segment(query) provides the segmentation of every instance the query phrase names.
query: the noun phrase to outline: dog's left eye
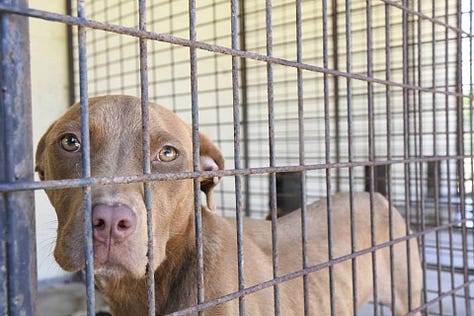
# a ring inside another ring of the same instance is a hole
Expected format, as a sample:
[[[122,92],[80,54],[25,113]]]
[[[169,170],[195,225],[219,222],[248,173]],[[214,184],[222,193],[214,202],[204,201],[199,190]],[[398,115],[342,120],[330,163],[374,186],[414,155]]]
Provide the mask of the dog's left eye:
[[[158,155],[158,159],[163,162],[170,162],[174,160],[178,157],[178,150],[171,146],[164,146],[160,151]]]

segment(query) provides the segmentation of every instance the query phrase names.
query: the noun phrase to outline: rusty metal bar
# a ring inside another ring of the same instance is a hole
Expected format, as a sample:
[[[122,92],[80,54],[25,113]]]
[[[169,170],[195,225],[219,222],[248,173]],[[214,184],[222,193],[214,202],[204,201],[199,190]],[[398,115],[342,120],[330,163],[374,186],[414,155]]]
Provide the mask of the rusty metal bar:
[[[353,122],[353,87],[351,78],[347,78],[346,81],[347,105],[347,140],[348,162],[354,162],[353,145],[354,141]],[[346,16],[345,14],[346,30],[346,70],[348,73],[352,73],[352,22],[351,1],[347,0],[345,2]],[[348,168],[350,204],[351,230],[351,252],[353,253],[357,251],[357,246],[355,222],[356,223],[354,207],[354,172],[353,168]],[[358,306],[357,299],[358,301],[357,280],[357,262],[354,258],[351,262],[352,276],[352,285],[353,289],[352,293],[353,307],[353,312],[354,316],[358,316]]]
[[[275,151],[275,128],[274,105],[274,92],[273,63],[267,63],[267,98],[268,114],[269,166],[274,167],[276,162]],[[273,276],[274,280],[278,277],[279,271],[278,243],[277,216],[276,185],[276,173],[269,173],[270,179],[269,188],[269,192],[271,216],[272,248],[272,256]],[[266,50],[267,56],[272,57],[273,55],[273,44],[272,21],[272,0],[266,0],[265,5],[266,29]],[[274,284],[274,315],[279,316],[280,314],[280,308],[279,289],[278,284]]]
[[[434,193],[435,204],[434,208],[435,216],[435,225],[440,225],[440,215],[439,198],[440,194],[439,189],[439,185],[441,176],[439,173],[439,168],[435,167],[434,174],[434,180],[435,184]],[[435,86],[436,82],[436,78],[434,74],[436,73],[436,58],[437,52],[436,47],[436,39],[435,24],[432,24],[432,45],[431,49],[432,57],[431,64],[432,62],[432,86]],[[439,249],[440,242],[440,232],[435,233],[436,252],[436,256],[438,271],[441,271],[440,248]],[[438,146],[437,147],[438,141],[436,136],[438,128],[436,118],[433,121],[433,156],[437,156]],[[432,112],[433,118],[436,117],[436,94],[432,94],[432,105],[433,103]],[[437,279],[438,295],[441,295],[441,274],[437,272]],[[436,0],[432,0],[432,15],[435,16],[436,12]],[[439,310],[443,310],[443,301],[439,299],[438,306]],[[425,290],[423,296],[425,302],[429,299],[426,291]],[[426,277],[423,282],[424,288],[428,288]],[[424,270],[424,276],[426,276],[426,270]]]
[[[334,126],[333,128],[334,132],[334,144],[333,148],[336,157],[336,161],[341,161],[341,148],[342,144],[340,135],[341,129],[340,111],[339,78],[338,76],[333,76],[332,80],[333,86],[331,89],[333,91],[334,95],[332,99],[333,105],[330,107],[333,108],[334,118],[332,119]],[[333,69],[338,70],[340,69],[339,64],[339,49],[338,28],[338,13],[337,8],[338,4],[338,0],[331,0],[332,11],[331,14],[331,24],[332,34],[331,38],[332,48],[332,59]],[[341,191],[341,174],[340,169],[335,169],[335,176],[336,181],[334,190],[337,192]]]
[[[451,151],[452,141],[450,138],[450,132],[451,126],[450,122],[451,112],[449,106],[449,96],[444,96],[444,107],[446,112],[445,129],[446,131],[445,136],[446,153],[449,155]],[[448,193],[447,191],[448,205],[448,218],[450,219],[453,217],[452,206],[453,197],[456,196],[457,192],[453,192],[451,187],[452,175],[452,164],[450,160],[446,160],[447,178],[447,184]],[[444,89],[448,91],[450,82],[447,75],[449,72],[449,64],[448,66],[449,59],[448,55],[450,46],[449,33],[449,29],[445,28],[444,31],[444,70],[445,76],[444,85]],[[450,278],[451,284],[455,284],[454,255],[452,249],[454,241],[452,227],[448,228],[449,234],[449,243],[450,249],[449,253],[450,267]],[[449,11],[449,7],[448,2],[445,2],[444,7],[444,13],[445,23],[448,23],[449,19],[448,13]],[[453,301],[452,304],[452,312],[457,314],[457,303],[458,299],[456,296],[452,296]],[[441,279],[441,272],[438,271],[438,278]],[[439,250],[440,245],[437,245]],[[455,172],[457,172],[456,168]]]
[[[392,76],[391,69],[391,63],[392,59],[391,48],[391,18],[390,20],[391,7],[385,3],[385,79],[390,81]],[[386,86],[385,94],[386,110],[386,116],[387,126],[386,130],[387,136],[387,158],[388,160],[392,159],[392,92],[390,86]],[[392,192],[392,164],[386,165],[387,171],[387,198],[389,202],[389,240],[394,240],[393,227],[393,214],[394,210]],[[390,258],[391,302],[391,310],[394,315],[397,308],[396,301],[396,293],[395,291],[397,279],[395,273],[395,256],[394,247],[390,245]]]
[[[464,141],[464,102],[463,98],[456,98],[456,154],[463,156],[465,156]],[[466,217],[466,199],[465,176],[465,163],[462,159],[457,162],[457,177],[460,200],[460,218],[464,220]],[[462,92],[463,88],[462,59],[462,35],[457,34],[455,48],[456,46],[456,86],[455,90]],[[463,273],[462,273],[464,284],[469,284],[469,267],[467,231],[466,225],[461,226],[462,251]],[[464,304],[467,316],[471,316],[472,312],[471,310],[470,287],[466,286],[464,289]],[[461,0],[457,0],[456,3],[457,14],[456,25],[458,28],[462,27],[462,13]]]
[[[429,307],[450,296],[454,295],[458,292],[464,289],[464,290],[473,284],[474,284],[474,279],[471,279],[468,283],[464,283],[456,287],[452,287],[449,291],[443,292],[437,296],[433,299],[428,301],[424,301],[425,303],[420,306],[417,307],[412,309],[406,316],[411,316],[416,314],[424,310],[428,310],[428,306]],[[443,315],[442,313],[441,311],[441,315]],[[452,315],[456,315],[458,314],[454,314]]]
[[[91,177],[90,150],[89,117],[88,89],[87,74],[87,67],[86,28],[82,26],[78,26],[79,71],[80,98],[81,114],[81,130],[82,170],[82,178],[87,179]],[[95,315],[95,294],[94,271],[93,239],[92,224],[92,208],[91,185],[83,187],[84,230],[85,272],[85,281],[87,301],[87,315],[91,316]],[[85,0],[77,0],[77,14],[79,18],[85,18]]]
[[[410,82],[409,73],[409,23],[408,18],[409,16],[407,11],[402,11],[402,42],[403,78],[403,84],[407,84]],[[409,89],[403,89],[403,148],[404,146],[403,157],[406,158],[410,157],[410,123],[409,116],[410,112],[409,93]],[[410,182],[410,175],[411,171],[410,164],[404,164],[404,181],[405,197],[404,201],[406,210],[405,217],[405,222],[407,226],[407,235],[408,233],[409,218],[411,217],[411,208],[410,203],[411,199]],[[408,267],[407,278],[410,279],[410,262],[408,259],[410,256],[410,243],[407,241],[406,246],[407,265]],[[411,286],[408,289],[408,302],[409,306],[412,306]],[[403,5],[407,5],[408,0],[403,0]]]
[[[0,75],[1,90],[0,105],[0,181],[8,185],[13,184],[18,181],[33,181],[32,129],[30,69],[29,31],[27,18],[2,12],[0,16],[0,57],[1,62]],[[36,257],[34,203],[34,196],[32,191],[17,192],[13,191],[0,195],[0,314],[5,315],[35,315],[37,292]],[[14,6],[28,6],[28,1],[23,0],[7,1]]]
[[[330,107],[329,84],[329,79],[327,74],[324,74],[323,80],[324,88],[324,124],[325,146],[325,162],[329,164],[331,161],[331,126]],[[331,192],[332,194],[331,169],[326,169],[326,175],[325,180],[326,184],[327,206],[327,234],[328,260],[332,262],[334,249],[333,232],[332,203]],[[322,0],[322,8],[323,48],[323,64],[326,69],[329,66],[328,39],[328,5],[327,0]],[[331,315],[336,316],[336,310],[335,284],[333,267],[329,266],[329,283],[330,305]]]
[[[373,83],[369,82],[368,81],[367,86],[368,125],[368,161],[375,161],[375,129],[374,122],[375,118],[374,113],[374,90]],[[373,52],[372,17],[372,4],[371,0],[366,0],[366,49],[367,74],[369,77],[373,77]],[[370,189],[369,187],[370,201],[370,211],[371,243],[373,247],[376,243],[376,228],[374,202],[375,180],[374,167],[369,165]],[[377,259],[376,254],[374,251],[371,255],[372,263],[372,279],[373,295],[372,299],[374,304],[373,307],[373,315],[378,316],[379,312],[378,305],[379,301],[378,296],[377,267]]]
[[[0,193],[4,193],[18,191],[48,189],[56,189],[82,187],[89,185],[93,185],[124,184],[147,181],[167,181],[187,179],[196,179],[202,177],[222,177],[240,175],[252,175],[273,173],[280,172],[294,172],[309,171],[340,168],[349,168],[384,165],[407,164],[423,161],[428,162],[440,162],[450,160],[457,160],[464,159],[464,156],[452,155],[448,157],[443,156],[433,157],[410,157],[406,159],[399,159],[368,161],[361,161],[332,163],[310,164],[289,166],[261,167],[236,170],[221,170],[217,171],[164,173],[157,174],[111,177],[97,177],[85,179],[50,180],[42,182],[31,182],[21,181],[10,184],[6,184],[0,183]]]
[[[140,56],[140,86],[141,102],[142,124],[142,145],[143,167],[143,174],[151,174],[150,138],[149,127],[149,108],[148,85],[148,63],[147,40],[140,37],[139,44]],[[154,267],[154,260],[153,241],[154,237],[153,230],[152,197],[151,183],[147,181],[143,183],[144,189],[144,202],[146,210],[147,226],[147,258],[148,258],[146,274],[148,313],[149,316],[155,316],[155,290]],[[139,0],[139,30],[146,31],[147,22],[146,17],[146,0]]]
[[[242,138],[244,141],[242,148],[243,164],[243,168],[249,168],[249,154],[250,150],[249,133],[248,97],[247,76],[247,58],[240,58],[240,90],[241,98],[240,103],[242,111],[241,126],[242,134]],[[239,25],[239,45],[238,49],[241,51],[247,51],[246,36],[246,20],[245,1],[239,1],[238,15]],[[246,216],[250,216],[250,180],[247,175],[244,179],[245,213]]]
[[[423,179],[425,178],[425,173],[424,162],[421,162],[415,166],[418,166],[418,172],[419,182],[416,186],[418,192],[417,197],[420,207],[419,223],[422,231],[426,229],[425,216],[425,198],[426,198]],[[423,135],[424,127],[424,122],[423,118],[424,116],[423,95],[421,91],[417,91],[418,113],[418,143],[416,147],[419,151],[417,156],[421,157],[425,156],[424,133]],[[421,86],[424,78],[423,77],[422,64],[423,56],[422,33],[422,19],[418,17],[416,25],[417,25],[417,40],[416,38],[417,46],[417,61],[416,59],[417,66],[416,71],[418,71],[416,80],[418,85]],[[424,265],[422,274],[424,279],[426,278],[426,252],[424,251],[420,251],[420,256],[421,264]],[[425,235],[422,235],[419,241],[421,244],[423,250],[425,249],[426,241]],[[422,8],[422,1],[418,1],[418,11],[421,12]],[[408,278],[409,282],[409,287],[410,289],[412,280]],[[411,262],[411,257],[409,253],[409,262]],[[415,307],[410,305],[410,308]],[[435,116],[433,116],[434,121]]]
[[[239,78],[239,60],[237,56],[232,56],[232,83],[233,105],[233,117],[234,139],[234,169],[242,169],[241,158],[241,127]],[[243,223],[244,211],[242,207],[242,202],[243,198],[242,193],[242,177],[236,174],[235,179],[236,215],[237,246],[238,256],[238,287],[239,291],[245,289],[244,266],[245,259],[244,254]],[[231,32],[232,48],[237,50],[239,43],[239,25],[238,21],[239,0],[231,0]],[[239,297],[239,314],[242,316],[246,315],[245,295],[244,296]]]
[[[303,77],[303,69],[297,69],[298,119],[298,128],[299,162],[300,165],[305,165],[305,157],[304,110]],[[308,266],[308,260],[307,256],[308,252],[307,239],[307,208],[306,185],[306,173],[302,171],[300,180],[301,194],[300,201],[301,209],[301,229],[302,265],[302,269],[306,269]],[[302,33],[302,23],[301,0],[296,0],[296,44],[297,62],[301,63],[303,58]],[[308,275],[303,275],[304,315],[308,316],[311,314],[309,298],[309,279]]]
[[[203,303],[205,298],[204,290],[204,270],[202,224],[201,193],[199,178],[194,178],[194,206],[195,214],[194,218],[195,222],[195,229],[197,272],[197,303],[199,304]],[[197,55],[195,47],[190,46],[190,81],[191,89],[192,123],[193,155],[193,170],[197,172],[200,168],[199,116],[198,92],[197,69]],[[189,16],[189,38],[190,42],[195,42],[197,38],[196,29],[196,0],[189,0],[188,4]],[[199,310],[199,315],[202,316],[203,312]]]
[[[457,26],[453,26],[448,23],[448,21],[443,21],[434,17],[431,17],[419,11],[409,8],[407,4],[402,3],[391,0],[380,0],[383,2],[399,9],[410,15],[415,16],[432,23],[440,26],[456,33],[460,33],[462,35],[470,38],[474,37],[474,33],[464,30]],[[447,0],[444,4],[448,4]],[[460,10],[458,13],[461,14]]]

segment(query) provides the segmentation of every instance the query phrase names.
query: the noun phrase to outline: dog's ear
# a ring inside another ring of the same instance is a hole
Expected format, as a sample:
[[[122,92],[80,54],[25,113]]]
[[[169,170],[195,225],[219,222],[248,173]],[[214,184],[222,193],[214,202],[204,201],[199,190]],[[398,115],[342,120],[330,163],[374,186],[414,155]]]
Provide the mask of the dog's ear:
[[[35,170],[38,174],[40,180],[44,180],[45,179],[44,170],[44,154],[46,147],[46,137],[49,132],[51,128],[51,126],[46,133],[42,136],[37,146],[35,160]]]
[[[202,133],[200,133],[200,167],[201,171],[207,171],[224,170],[224,160],[223,156],[218,147],[214,145],[210,139]],[[206,194],[207,205],[211,210],[215,210],[215,206],[212,193],[214,188],[219,182],[219,177],[214,177],[210,178],[201,178],[201,190]]]

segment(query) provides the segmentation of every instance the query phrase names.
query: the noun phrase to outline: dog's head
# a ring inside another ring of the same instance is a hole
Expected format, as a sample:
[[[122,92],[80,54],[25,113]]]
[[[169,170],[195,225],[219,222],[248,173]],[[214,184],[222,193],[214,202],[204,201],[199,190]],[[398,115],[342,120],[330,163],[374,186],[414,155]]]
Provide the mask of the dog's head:
[[[143,276],[146,270],[147,236],[146,210],[144,200],[143,183],[132,183],[98,186],[92,186],[92,213],[94,244],[94,262],[96,274],[130,275],[138,278]],[[140,100],[133,97],[117,96],[89,98],[90,112],[89,118],[91,173],[93,177],[108,177],[138,175],[143,171],[142,129]],[[81,178],[82,170],[81,132],[80,105],[75,103],[63,116],[53,123],[39,142],[36,154],[36,170],[42,180]],[[152,182],[152,203],[155,268],[165,259],[168,243],[182,235],[189,227],[194,208],[193,195],[193,180],[184,180]],[[151,169],[153,173],[168,173],[192,171],[192,130],[177,116],[163,107],[150,103],[150,149]],[[84,267],[84,256],[83,191],[80,187],[63,189],[47,190],[48,196],[56,210],[58,221],[58,232],[55,254],[56,261],[67,271],[78,271]],[[200,142],[201,170],[224,169],[224,159],[217,147],[201,133]],[[201,179],[201,189],[209,196],[217,183],[216,178]]]

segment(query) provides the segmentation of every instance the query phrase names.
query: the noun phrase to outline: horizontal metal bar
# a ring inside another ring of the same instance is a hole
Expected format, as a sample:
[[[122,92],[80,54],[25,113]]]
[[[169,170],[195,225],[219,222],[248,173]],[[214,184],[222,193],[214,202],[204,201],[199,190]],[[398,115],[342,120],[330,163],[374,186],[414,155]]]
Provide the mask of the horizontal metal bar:
[[[222,46],[209,44],[204,42],[196,41],[169,35],[150,32],[120,25],[112,24],[55,13],[35,9],[13,6],[4,4],[0,4],[0,12],[2,11],[52,21],[65,23],[71,25],[82,26],[90,28],[119,34],[123,34],[144,39],[152,40],[174,44],[186,47],[191,47],[217,53],[229,55],[270,63],[276,64],[309,71],[358,80],[411,90],[457,97],[462,98],[474,99],[474,95],[454,92],[427,87],[421,87],[419,86],[376,78],[354,73],[349,73],[332,69],[298,62],[251,52],[234,49]]]
[[[128,184],[130,183],[152,181],[168,181],[190,179],[220,177],[240,176],[284,172],[293,172],[310,171],[339,168],[351,168],[369,166],[391,165],[400,164],[407,164],[432,161],[444,161],[461,160],[466,158],[466,156],[443,156],[386,160],[351,162],[328,163],[274,167],[265,167],[253,168],[210,171],[166,173],[158,173],[154,174],[112,177],[105,177],[57,180],[39,181],[19,181],[10,183],[0,182],[0,193],[29,190],[74,188],[92,185]]]
[[[462,284],[448,291],[442,293],[433,299],[429,301],[428,301],[421,305],[410,311],[406,316],[414,315],[418,313],[423,310],[427,309],[428,307],[437,303],[445,298],[454,294],[466,288],[472,284],[474,283],[474,279],[473,279],[468,282]],[[464,298],[467,299],[471,299],[469,298]]]
[[[427,263],[426,265],[427,269],[432,270],[436,270],[439,272],[444,272],[451,273],[453,272],[459,274],[464,274],[465,270],[464,267],[455,267],[444,265],[438,266],[438,264]],[[468,268],[467,271],[469,275],[474,275],[474,268]]]
[[[412,15],[417,16],[422,19],[426,20],[450,30],[460,35],[464,35],[471,38],[474,37],[474,34],[470,33],[469,31],[465,31],[462,29],[451,25],[439,19],[433,18],[426,15],[421,12],[414,9],[409,8],[398,2],[396,2],[392,0],[379,0],[387,4],[402,10]]]

